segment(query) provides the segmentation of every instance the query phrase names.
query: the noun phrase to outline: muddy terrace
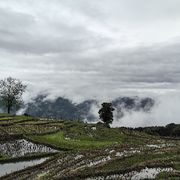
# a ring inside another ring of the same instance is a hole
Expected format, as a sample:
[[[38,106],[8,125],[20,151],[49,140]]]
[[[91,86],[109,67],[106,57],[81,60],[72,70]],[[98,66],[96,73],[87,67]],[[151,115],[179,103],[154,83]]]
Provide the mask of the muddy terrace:
[[[29,166],[3,176],[0,179],[51,179],[71,180],[80,179],[94,180],[95,179],[150,179],[172,179],[176,177],[180,177],[180,146],[179,139],[173,138],[162,138],[158,136],[152,136],[135,131],[121,128],[106,128],[100,125],[72,122],[63,120],[35,119],[31,117],[19,116],[9,116],[5,114],[0,119],[0,136],[1,140],[0,147],[0,162],[2,163],[18,161],[20,162],[49,156],[52,156],[39,164],[33,164]],[[13,153],[9,150],[14,148]],[[22,137],[18,139],[18,141],[16,137]]]

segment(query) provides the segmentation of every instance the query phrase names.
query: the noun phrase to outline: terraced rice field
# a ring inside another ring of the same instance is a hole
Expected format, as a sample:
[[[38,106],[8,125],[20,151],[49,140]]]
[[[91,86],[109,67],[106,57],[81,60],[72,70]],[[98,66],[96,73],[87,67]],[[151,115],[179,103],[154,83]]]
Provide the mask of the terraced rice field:
[[[39,143],[57,149],[56,153],[44,162],[6,175],[0,178],[1,179],[19,179],[24,180],[29,179],[40,180],[45,179],[78,180],[82,179],[86,180],[115,179],[180,179],[180,146],[179,139],[177,138],[151,136],[146,134],[135,131],[122,128],[106,128],[101,125],[67,121],[63,120],[36,119],[29,117],[21,116],[7,117],[0,117],[0,133],[1,143],[20,136],[24,138],[28,141]],[[11,158],[8,155],[1,151],[0,162],[5,162],[6,157],[11,162]],[[33,152],[30,157],[34,158]],[[21,158],[25,155],[21,154]]]

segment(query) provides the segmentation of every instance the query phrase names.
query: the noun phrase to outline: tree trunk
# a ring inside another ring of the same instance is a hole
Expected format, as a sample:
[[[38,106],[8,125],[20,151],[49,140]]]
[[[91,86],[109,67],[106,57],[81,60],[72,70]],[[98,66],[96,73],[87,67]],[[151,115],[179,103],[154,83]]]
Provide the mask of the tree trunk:
[[[8,114],[10,114],[10,107],[8,107]]]

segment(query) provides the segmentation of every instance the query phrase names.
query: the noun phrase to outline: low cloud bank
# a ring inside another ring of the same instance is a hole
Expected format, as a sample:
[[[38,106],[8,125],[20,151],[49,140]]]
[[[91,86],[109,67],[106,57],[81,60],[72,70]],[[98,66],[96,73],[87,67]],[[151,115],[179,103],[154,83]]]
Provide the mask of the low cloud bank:
[[[113,111],[114,119],[112,125],[111,123],[111,127],[123,127],[121,126],[130,127],[135,127],[156,126],[164,126],[170,123],[173,123],[180,124],[180,94],[177,90],[176,92],[167,93],[156,96],[151,97],[155,102],[154,106],[149,109],[151,110],[138,109],[134,108],[130,109],[124,108],[123,104],[119,104],[115,107],[115,111]],[[90,105],[91,108],[87,112],[88,115],[93,117],[93,121],[88,121],[86,117],[84,118],[84,122],[95,123],[99,121],[100,121],[98,112],[101,107],[103,107],[100,105],[104,102],[111,102],[110,100],[108,101],[104,101],[98,100]],[[33,101],[31,97],[26,95],[25,99],[28,103]],[[25,108],[19,110],[18,114],[23,114],[26,110],[27,106],[23,107]],[[54,97],[47,99],[53,101]],[[151,96],[147,96],[145,97],[149,97]]]
[[[156,126],[162,126],[166,125],[170,123],[175,123],[180,124],[180,94],[174,93],[167,93],[162,95],[155,98],[155,103],[153,107],[148,111],[141,110],[137,111],[133,109],[129,111],[121,105],[121,112],[120,112],[117,107],[113,113],[114,119],[112,124],[111,127],[119,127],[123,126],[128,127],[135,127]],[[91,105],[90,113],[94,115],[96,119],[96,121],[99,121],[99,116],[98,112],[101,107],[101,103]],[[123,112],[124,116],[122,118],[121,116]]]

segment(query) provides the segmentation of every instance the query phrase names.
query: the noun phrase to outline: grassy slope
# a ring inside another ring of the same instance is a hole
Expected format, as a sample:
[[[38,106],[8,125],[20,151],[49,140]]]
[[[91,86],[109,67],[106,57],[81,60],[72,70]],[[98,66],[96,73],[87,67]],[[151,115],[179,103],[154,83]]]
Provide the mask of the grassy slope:
[[[0,117],[0,140],[3,139],[3,136],[10,135],[15,135],[24,134],[28,135],[33,134],[43,134],[52,132],[57,132],[60,128],[62,124],[60,122],[62,121],[53,120],[55,121],[42,121],[39,119],[32,117],[23,116],[19,115],[20,116],[14,116],[11,114],[1,114]]]
[[[48,166],[44,167],[45,172],[36,172],[32,170],[32,174],[35,174],[38,179],[54,179],[55,177],[58,179],[83,179],[86,177],[101,176],[105,174],[111,174],[129,172],[128,168],[135,170],[139,170],[145,167],[158,167],[165,166],[172,167],[176,169],[180,169],[180,159],[179,150],[180,146],[178,141],[166,141],[158,137],[152,136],[134,131],[125,130],[122,128],[113,128],[109,129],[98,125],[59,120],[41,120],[23,116],[7,117],[10,115],[4,114],[0,114],[0,137],[9,134],[13,135],[18,134],[25,134],[25,137],[37,141],[53,145],[58,147],[71,149],[71,151],[62,153],[58,157],[54,157],[53,162]],[[146,144],[156,145],[160,146],[158,148],[146,146]],[[160,178],[163,176],[170,176],[166,173],[158,177]],[[122,153],[122,156],[118,156],[117,153]],[[52,133],[48,135],[44,135],[48,132]],[[89,166],[90,162],[95,165]],[[80,154],[83,157],[77,158]],[[63,169],[63,173],[59,174]],[[61,161],[57,160],[61,158]],[[173,161],[173,164],[169,163]],[[102,162],[98,161],[102,160]]]
[[[62,125],[62,130],[54,134],[42,136],[33,135],[27,136],[29,138],[38,141],[43,142],[60,147],[64,148],[75,149],[73,150],[91,149],[103,146],[113,145],[118,144],[122,144],[122,143],[126,137],[126,135],[119,133],[121,132],[117,129],[110,129],[104,128],[100,126],[84,124],[84,123],[65,122],[63,126]],[[92,129],[95,128],[97,129]]]

